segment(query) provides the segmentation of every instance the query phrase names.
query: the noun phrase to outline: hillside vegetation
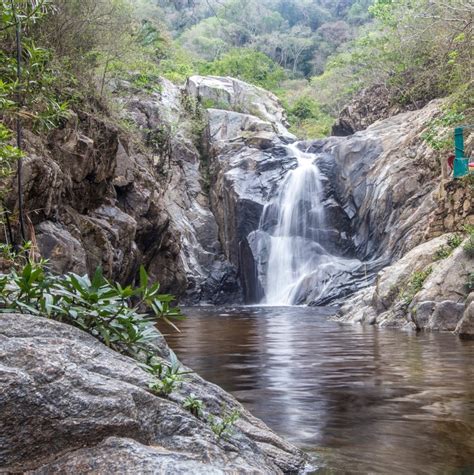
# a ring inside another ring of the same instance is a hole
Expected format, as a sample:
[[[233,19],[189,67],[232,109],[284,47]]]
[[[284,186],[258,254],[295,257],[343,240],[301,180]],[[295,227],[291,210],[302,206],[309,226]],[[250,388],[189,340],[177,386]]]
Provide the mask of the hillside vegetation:
[[[389,102],[405,108],[418,108],[433,98],[452,96],[448,119],[450,125],[468,120],[472,108],[474,3],[469,0],[192,0],[1,0],[0,5],[0,41],[2,48],[0,56],[0,103],[2,122],[0,141],[8,141],[16,117],[20,116],[24,124],[39,132],[46,132],[60,125],[70,109],[79,106],[97,111],[114,108],[107,99],[111,87],[117,79],[124,79],[143,90],[159,89],[158,77],[163,76],[177,83],[183,83],[191,74],[229,75],[274,91],[285,104],[294,131],[304,138],[327,135],[334,120],[347,102],[359,91],[375,85],[381,87]],[[17,78],[16,19],[21,29],[21,77]],[[2,152],[2,174],[18,156],[13,149]]]

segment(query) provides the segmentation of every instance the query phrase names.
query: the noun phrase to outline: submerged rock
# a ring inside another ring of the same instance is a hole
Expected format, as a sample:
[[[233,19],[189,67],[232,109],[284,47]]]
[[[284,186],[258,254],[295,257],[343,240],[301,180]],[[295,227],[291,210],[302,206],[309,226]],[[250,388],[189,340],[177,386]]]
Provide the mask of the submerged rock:
[[[158,397],[147,388],[151,377],[133,359],[117,354],[84,332],[64,324],[34,316],[3,314],[0,318],[0,370],[2,385],[0,396],[2,415],[0,422],[0,466],[6,472],[51,473],[82,473],[90,471],[101,473],[262,473],[300,473],[306,468],[307,456],[274,434],[260,421],[251,416],[236,400],[216,386],[192,374],[169,400]],[[241,417],[232,436],[227,438],[217,438],[208,424],[182,408],[183,397],[192,392],[205,402],[207,411],[219,414],[223,406],[240,411]],[[162,356],[169,354],[167,347],[162,345]]]

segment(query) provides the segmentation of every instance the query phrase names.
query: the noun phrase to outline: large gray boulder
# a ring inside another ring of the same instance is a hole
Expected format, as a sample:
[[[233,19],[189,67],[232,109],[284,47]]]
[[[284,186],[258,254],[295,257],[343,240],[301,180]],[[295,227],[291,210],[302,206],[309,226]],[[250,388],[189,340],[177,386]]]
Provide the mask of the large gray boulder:
[[[307,460],[303,453],[278,437],[221,389],[193,375],[168,399],[157,397],[147,388],[151,377],[134,360],[117,354],[84,332],[64,324],[33,316],[2,314],[0,318],[0,408],[0,466],[5,472],[58,473],[193,473],[200,474],[217,473],[298,473],[304,470]],[[204,401],[208,411],[219,414],[223,405],[242,412],[234,434],[226,438],[217,438],[206,422],[195,417],[181,407],[182,399],[192,391]],[[170,352],[162,345],[163,356]]]
[[[186,92],[191,95],[197,98],[208,108],[221,109],[226,109],[251,115],[271,124],[274,132],[294,138],[287,130],[288,123],[285,112],[277,97],[273,94],[261,88],[249,84],[237,79],[229,77],[207,76],[193,76],[188,79],[186,86]]]
[[[431,240],[417,246],[396,262],[378,273],[374,287],[356,293],[341,307],[337,319],[345,322],[376,323],[383,326],[392,326],[434,331],[453,331],[462,318],[468,293],[465,284],[470,273],[474,272],[474,262],[464,251],[462,245],[457,248],[447,258],[436,260],[436,253],[442,246],[446,247],[448,239],[451,235],[447,234]],[[425,279],[420,288],[413,289],[411,282],[414,276],[421,273],[425,273]],[[470,319],[466,317],[466,328]]]
[[[209,181],[205,158],[202,153],[201,134],[207,123],[207,115],[198,108],[193,97],[169,81],[162,79],[160,92],[151,94],[134,93],[124,104],[126,117],[136,124],[149,148],[154,154],[155,164],[159,172],[153,187],[160,186],[161,190],[157,199],[166,212],[168,219],[168,236],[172,243],[168,249],[146,255],[144,260],[152,277],[167,282],[173,281],[173,274],[180,278],[176,283],[182,301],[190,304],[201,303],[220,304],[228,302],[237,302],[242,298],[235,268],[225,259],[219,239],[217,222],[210,208],[208,193]],[[171,255],[176,255],[176,261],[169,263]]]

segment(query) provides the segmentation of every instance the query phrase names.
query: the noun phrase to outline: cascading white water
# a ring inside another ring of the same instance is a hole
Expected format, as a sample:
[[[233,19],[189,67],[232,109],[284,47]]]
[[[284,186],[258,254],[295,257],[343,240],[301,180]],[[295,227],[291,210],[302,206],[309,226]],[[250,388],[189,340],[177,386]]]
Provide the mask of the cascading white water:
[[[324,218],[324,211],[321,202],[322,187],[319,169],[313,164],[314,156],[303,153],[294,145],[290,145],[289,149],[297,157],[298,167],[289,172],[281,187],[281,190],[275,202],[269,206],[275,206],[277,224],[271,237],[271,245],[267,271],[266,288],[266,302],[276,305],[291,304],[291,292],[297,282],[309,272],[307,249],[300,241],[305,238],[316,242],[318,229],[313,224],[322,225]],[[268,205],[264,212],[264,221],[270,208]]]
[[[323,177],[314,161],[316,157],[312,154],[303,152],[294,144],[288,146],[289,151],[297,160],[297,167],[289,172],[280,186],[277,196],[265,206],[260,223],[260,229],[270,236],[266,262],[259,266],[265,274],[261,280],[265,293],[265,303],[269,305],[291,305],[297,302],[301,294],[312,292],[313,298],[321,297],[336,275],[341,275],[360,261],[333,256],[324,248],[327,240],[325,213],[323,202],[324,196]]]

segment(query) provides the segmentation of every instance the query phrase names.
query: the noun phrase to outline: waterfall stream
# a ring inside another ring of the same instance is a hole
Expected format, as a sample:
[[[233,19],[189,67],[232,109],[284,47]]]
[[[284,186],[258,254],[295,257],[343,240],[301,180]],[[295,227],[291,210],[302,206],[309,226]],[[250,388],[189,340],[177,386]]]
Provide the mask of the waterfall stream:
[[[264,252],[262,241],[259,257],[260,280],[265,293],[264,303],[270,305],[292,305],[301,303],[305,296],[311,293],[312,301],[318,301],[330,290],[335,280],[346,280],[351,271],[361,263],[355,259],[349,259],[334,255],[327,251],[328,240],[332,237],[328,234],[324,202],[324,178],[315,162],[317,156],[301,151],[296,144],[288,145],[288,153],[297,159],[297,167],[289,171],[281,184],[275,197],[266,204],[260,222],[259,230],[270,237],[266,245],[268,252]]]

